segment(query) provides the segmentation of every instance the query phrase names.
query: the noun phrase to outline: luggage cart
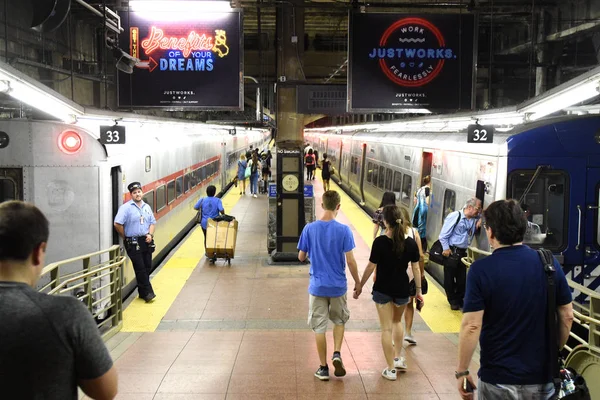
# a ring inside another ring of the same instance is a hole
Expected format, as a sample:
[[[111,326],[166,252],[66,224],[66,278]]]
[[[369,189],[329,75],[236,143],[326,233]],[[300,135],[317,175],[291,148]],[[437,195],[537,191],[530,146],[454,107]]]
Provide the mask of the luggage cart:
[[[215,264],[218,259],[224,259],[231,267],[231,261],[234,257],[238,226],[238,221],[232,216],[226,215],[222,215],[213,219],[209,219],[207,223],[206,251],[206,255],[211,264]]]

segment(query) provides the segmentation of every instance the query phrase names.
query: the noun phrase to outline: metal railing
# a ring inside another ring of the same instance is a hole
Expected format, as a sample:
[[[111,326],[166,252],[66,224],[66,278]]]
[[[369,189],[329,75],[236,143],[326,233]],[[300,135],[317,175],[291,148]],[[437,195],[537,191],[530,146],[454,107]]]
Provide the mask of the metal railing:
[[[479,259],[489,255],[493,253],[487,251],[481,250],[475,247],[469,247],[467,249],[467,256],[462,258],[461,261],[468,267],[470,267],[473,262]]]
[[[49,264],[42,271],[41,280],[49,276],[50,281],[38,290],[51,295],[71,295],[76,297],[85,304],[92,315],[98,322],[98,326],[105,341],[121,330],[123,318],[122,295],[124,257],[120,246],[114,245],[108,249]],[[78,272],[60,273],[68,269],[72,271],[75,267]],[[77,262],[81,264],[81,269],[76,266]]]

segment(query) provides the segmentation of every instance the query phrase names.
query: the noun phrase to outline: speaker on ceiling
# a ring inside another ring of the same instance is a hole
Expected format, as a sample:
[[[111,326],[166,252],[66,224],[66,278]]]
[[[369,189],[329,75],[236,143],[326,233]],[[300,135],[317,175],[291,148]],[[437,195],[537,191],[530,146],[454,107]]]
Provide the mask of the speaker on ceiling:
[[[71,4],[71,0],[31,0],[33,8],[33,16],[31,26],[31,28],[39,32],[52,32],[62,25],[66,18],[70,10]]]

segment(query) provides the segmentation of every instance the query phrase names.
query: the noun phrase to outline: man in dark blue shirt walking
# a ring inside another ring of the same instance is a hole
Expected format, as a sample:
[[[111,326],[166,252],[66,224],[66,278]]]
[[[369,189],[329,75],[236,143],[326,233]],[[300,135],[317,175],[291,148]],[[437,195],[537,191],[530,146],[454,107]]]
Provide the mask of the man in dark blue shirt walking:
[[[527,226],[527,221],[518,203],[514,200],[501,200],[493,203],[486,209],[484,226],[491,246],[494,250],[492,254],[473,263],[468,274],[462,324],[459,339],[459,360],[456,375],[459,392],[463,399],[472,399],[474,394],[465,392],[463,385],[465,379],[475,386],[468,368],[479,337],[481,350],[478,390],[478,399],[550,399],[554,392],[554,388],[548,367],[549,341],[549,329],[546,325],[547,279],[543,264],[537,252],[522,243]],[[554,259],[555,269],[556,301],[558,320],[558,344],[561,348],[567,342],[573,318],[572,297],[565,276],[559,263]]]

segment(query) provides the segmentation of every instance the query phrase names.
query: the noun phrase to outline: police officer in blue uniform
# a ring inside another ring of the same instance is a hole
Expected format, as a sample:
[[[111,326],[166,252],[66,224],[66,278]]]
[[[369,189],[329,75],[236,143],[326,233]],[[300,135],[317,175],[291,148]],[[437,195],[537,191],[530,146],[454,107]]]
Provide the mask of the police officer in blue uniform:
[[[151,284],[149,274],[150,276],[152,265],[152,253],[154,250],[154,244],[153,237],[156,221],[151,208],[148,204],[143,201],[143,194],[142,187],[140,182],[132,182],[128,186],[132,199],[120,207],[114,221],[114,227],[123,238],[128,255],[133,265],[136,277],[139,297],[147,302],[153,301],[156,297]]]

